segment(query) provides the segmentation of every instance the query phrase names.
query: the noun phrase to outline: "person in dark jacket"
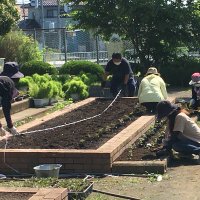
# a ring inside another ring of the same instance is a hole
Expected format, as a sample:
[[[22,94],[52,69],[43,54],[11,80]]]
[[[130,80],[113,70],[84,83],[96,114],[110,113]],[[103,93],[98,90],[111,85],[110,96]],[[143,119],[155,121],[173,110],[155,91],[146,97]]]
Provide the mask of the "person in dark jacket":
[[[18,91],[15,86],[15,82],[16,84],[22,76],[23,77],[25,76],[19,71],[19,67],[17,63],[15,62],[6,62],[4,65],[3,72],[1,72],[0,77],[0,93],[2,108],[6,121],[8,130],[11,134],[15,135],[19,134],[17,130],[13,125],[11,117],[11,102],[13,98],[14,98],[19,95]],[[6,134],[6,130],[3,128],[1,122],[0,125],[0,136],[2,136]]]
[[[134,96],[135,91],[137,82],[136,81],[134,78],[132,70],[130,65],[128,61],[124,58],[121,57],[123,56],[119,53],[113,53],[112,55],[112,59],[108,62],[106,66],[102,84],[102,87],[105,87],[106,83],[106,78],[107,80],[108,75],[112,75],[111,85],[110,87],[110,91],[114,97],[116,96],[119,91],[119,89],[122,89],[124,97],[125,96]]]

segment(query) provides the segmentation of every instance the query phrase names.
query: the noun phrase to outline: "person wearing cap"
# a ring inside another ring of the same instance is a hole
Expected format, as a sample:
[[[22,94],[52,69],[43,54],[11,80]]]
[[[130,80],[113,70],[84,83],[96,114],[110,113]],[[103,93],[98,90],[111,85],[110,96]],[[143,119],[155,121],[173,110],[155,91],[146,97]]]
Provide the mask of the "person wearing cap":
[[[192,87],[192,97],[189,103],[189,106],[194,109],[197,109],[200,105],[200,73],[196,72],[194,73],[193,73],[191,77],[191,82],[190,80],[189,85],[193,86]]]
[[[157,156],[166,155],[170,154],[170,153],[172,149],[178,152],[182,155],[189,156],[189,157],[193,154],[200,155],[200,129],[198,125],[188,116],[190,114],[184,109],[182,109],[175,104],[173,104],[168,101],[161,101],[157,106],[157,119],[158,121],[164,119],[162,118],[167,118],[168,128],[166,134],[166,138],[164,141],[163,148],[162,150],[157,152]]]
[[[15,82],[16,84],[22,76],[23,77],[25,76],[19,71],[19,67],[17,63],[15,62],[6,62],[4,65],[3,72],[1,72],[0,77],[0,93],[2,108],[6,121],[8,130],[11,134],[15,135],[19,134],[17,130],[13,125],[11,117],[11,103],[12,99],[19,95],[18,91],[15,86]],[[6,130],[3,128],[1,122],[0,125],[0,135],[2,136],[6,134]]]
[[[139,103],[144,106],[146,107],[148,113],[150,113],[154,114],[156,111],[156,107],[159,102],[163,100],[166,100],[168,96],[167,94],[166,85],[164,81],[160,76],[160,75],[155,67],[150,67],[147,72],[145,76],[141,81],[140,85],[139,86],[138,95]]]
[[[106,84],[107,77],[110,75],[112,75],[111,85],[110,87],[110,91],[114,98],[118,93],[120,88],[122,89],[124,97],[125,96],[134,96],[134,95],[136,88],[137,82],[134,77],[133,74],[133,72],[129,63],[124,57],[123,59],[121,53],[113,53],[112,55],[112,59],[107,63],[104,74],[103,79],[101,86],[104,88]]]

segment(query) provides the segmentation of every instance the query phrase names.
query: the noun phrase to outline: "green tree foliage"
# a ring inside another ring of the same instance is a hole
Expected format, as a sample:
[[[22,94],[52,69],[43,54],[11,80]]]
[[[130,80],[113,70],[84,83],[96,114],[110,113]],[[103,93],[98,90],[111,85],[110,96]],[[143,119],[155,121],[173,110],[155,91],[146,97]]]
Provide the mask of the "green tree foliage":
[[[42,60],[42,56],[41,52],[38,47],[38,45],[33,39],[33,38],[26,36],[23,32],[17,31],[12,31],[14,32],[9,32],[9,33],[5,35],[0,37],[0,57],[6,58],[5,59],[5,61],[16,61],[20,64],[33,60]]]
[[[198,0],[122,0],[72,0],[65,0],[65,2],[71,2],[73,10],[71,13],[74,19],[78,21],[77,28],[91,29],[95,30],[97,34],[101,34],[107,38],[108,38],[114,33],[118,34],[122,38],[130,40],[134,44],[136,52],[135,56],[140,58],[141,63],[146,67],[153,63],[157,65],[167,61],[176,56],[176,47],[189,47],[189,49],[198,47],[200,42],[200,36],[199,32],[200,28],[200,17],[199,13],[200,1]]]
[[[0,0],[0,35],[4,35],[10,31],[12,27],[16,22],[19,18],[19,16],[17,8],[15,6],[15,0]]]

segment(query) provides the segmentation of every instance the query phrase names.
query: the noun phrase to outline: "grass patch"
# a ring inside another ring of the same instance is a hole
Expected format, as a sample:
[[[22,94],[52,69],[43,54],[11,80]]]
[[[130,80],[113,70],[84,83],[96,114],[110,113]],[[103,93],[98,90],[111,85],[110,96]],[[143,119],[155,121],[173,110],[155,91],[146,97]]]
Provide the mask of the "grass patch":
[[[0,180],[0,187],[21,187],[40,188],[66,188],[70,191],[75,192],[81,192],[85,190],[90,184],[90,182],[89,181],[85,181],[82,179],[66,179],[48,178],[37,178],[33,177],[29,179],[16,179],[10,180],[4,179]]]

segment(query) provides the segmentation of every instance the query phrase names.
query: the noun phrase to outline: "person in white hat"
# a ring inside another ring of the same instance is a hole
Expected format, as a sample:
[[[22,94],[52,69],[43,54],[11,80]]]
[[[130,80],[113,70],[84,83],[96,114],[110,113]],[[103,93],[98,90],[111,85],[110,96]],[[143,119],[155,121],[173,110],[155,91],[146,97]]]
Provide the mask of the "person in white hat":
[[[12,99],[16,97],[19,94],[15,86],[15,82],[16,84],[22,76],[23,77],[25,76],[19,71],[19,67],[17,63],[15,62],[8,62],[4,64],[3,72],[0,75],[0,93],[2,108],[7,124],[8,131],[12,134],[15,135],[19,134],[17,130],[13,125],[11,117],[11,103]],[[3,127],[1,123],[0,124],[0,136],[4,136],[6,134],[6,130]]]
[[[193,73],[191,77],[191,82],[190,80],[189,85],[193,86],[192,87],[192,97],[189,103],[189,106],[194,109],[197,109],[200,105],[200,73],[196,72],[194,73]]]
[[[148,113],[150,113],[155,114],[156,110],[156,107],[159,102],[163,100],[166,100],[168,96],[167,94],[166,85],[164,81],[160,76],[160,75],[155,67],[150,67],[147,72],[145,76],[142,80],[139,86],[138,94],[139,102],[142,105],[146,107]]]

